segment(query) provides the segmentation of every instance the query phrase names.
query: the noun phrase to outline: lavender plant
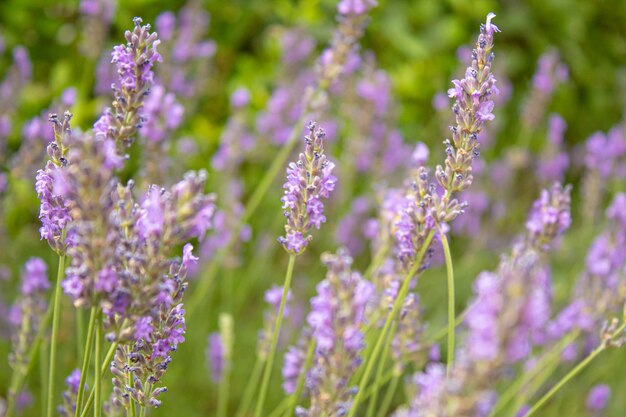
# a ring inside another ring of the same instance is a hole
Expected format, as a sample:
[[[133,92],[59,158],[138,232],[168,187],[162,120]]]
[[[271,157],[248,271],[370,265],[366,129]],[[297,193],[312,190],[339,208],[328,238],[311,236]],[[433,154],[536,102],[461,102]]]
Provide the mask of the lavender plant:
[[[285,416],[552,416],[547,407],[583,410],[595,417],[619,413],[620,383],[601,368],[589,370],[608,350],[624,345],[626,324],[622,317],[626,302],[626,198],[623,192],[626,123],[614,120],[614,101],[596,101],[606,84],[594,73],[593,93],[577,89],[585,74],[580,58],[588,54],[575,37],[563,50],[550,49],[541,58],[527,93],[507,81],[524,79],[522,50],[514,50],[493,75],[494,14],[489,12],[474,46],[456,50],[465,72],[446,93],[434,96],[435,118],[423,103],[439,86],[452,20],[443,19],[415,39],[402,28],[405,4],[379,5],[373,0],[337,0],[335,30],[312,29],[325,9],[314,3],[242,9],[233,4],[209,6],[217,42],[207,38],[209,15],[204,6],[192,0],[176,11],[155,11],[157,34],[137,17],[123,44],[101,53],[129,5],[107,0],[84,0],[74,7],[41,8],[51,20],[15,36],[20,19],[2,27],[0,38],[0,97],[0,303],[0,351],[6,341],[10,371],[0,376],[0,415],[144,417],[148,415]],[[431,165],[431,132],[438,132],[450,106],[455,120],[445,130],[445,161]],[[58,64],[50,68],[37,43],[40,38],[52,49],[48,30],[56,29]],[[514,22],[507,19],[502,51],[519,40]],[[283,248],[289,257],[282,287],[273,284]],[[575,120],[578,108],[607,110],[605,117]],[[395,48],[412,58],[406,66],[390,65]],[[573,397],[559,391],[587,370]],[[596,124],[615,127],[581,142]],[[380,20],[361,47],[360,41],[371,18]],[[58,258],[57,278],[47,281],[52,257]],[[410,12],[433,18],[435,11],[418,7]],[[81,53],[78,61],[64,59],[64,49]],[[572,66],[572,81],[555,95],[569,74],[565,62]],[[275,362],[282,362],[282,385],[275,378]],[[286,168],[285,184],[273,187],[277,175]],[[304,136],[302,152],[292,155],[299,138]],[[280,57],[274,53],[274,39],[280,38]],[[14,57],[4,60],[5,40]],[[572,179],[578,193],[560,183]],[[525,231],[510,243],[519,223]],[[331,45],[317,54],[326,35]],[[600,71],[603,60],[595,56],[593,67]],[[447,304],[441,279],[446,274]],[[220,203],[206,188],[216,188]],[[513,248],[498,258],[504,244]],[[286,26],[297,15],[297,27]]]

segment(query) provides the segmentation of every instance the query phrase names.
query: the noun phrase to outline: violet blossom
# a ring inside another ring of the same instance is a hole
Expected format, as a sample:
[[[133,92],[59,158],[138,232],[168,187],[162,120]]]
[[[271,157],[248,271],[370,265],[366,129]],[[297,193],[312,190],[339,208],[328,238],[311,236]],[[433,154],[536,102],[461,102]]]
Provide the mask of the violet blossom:
[[[328,160],[324,152],[323,142],[326,134],[322,128],[317,128],[315,123],[311,122],[307,127],[309,133],[305,138],[305,151],[299,155],[298,161],[290,163],[287,169],[287,181],[284,185],[285,193],[281,200],[283,204],[284,214],[287,220],[285,227],[286,236],[278,238],[279,243],[289,252],[296,255],[303,252],[312,238],[309,232],[313,227],[319,229],[326,220],[322,199],[327,199],[335,188],[336,178],[332,174],[335,164]]]

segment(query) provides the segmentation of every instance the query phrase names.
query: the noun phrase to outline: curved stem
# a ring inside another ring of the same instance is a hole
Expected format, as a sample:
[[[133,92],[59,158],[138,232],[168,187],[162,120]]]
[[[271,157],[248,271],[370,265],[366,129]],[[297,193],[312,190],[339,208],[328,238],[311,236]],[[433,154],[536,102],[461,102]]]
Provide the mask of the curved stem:
[[[102,331],[102,328],[98,315],[98,322],[96,325],[95,356],[94,360],[95,376],[95,398],[94,413],[94,417],[100,417],[101,415],[102,400],[101,399],[101,387],[102,373],[100,364],[101,360]]]
[[[391,381],[390,385],[387,390],[386,394],[381,407],[378,412],[377,417],[384,417],[389,409],[393,400],[396,390],[400,380],[400,375],[395,375]]]
[[[290,253],[289,261],[284,284],[282,296],[274,331],[272,335],[272,339],[269,353],[264,372],[263,379],[255,412],[255,417],[260,417],[263,413],[263,408],[269,385],[276,348],[282,323],[283,315],[287,297],[291,283],[296,256],[296,255]]]
[[[373,385],[372,385],[374,390],[372,397],[368,404],[368,407],[366,417],[373,417],[379,394],[380,390],[382,376],[391,343],[396,329],[398,325],[398,320],[394,321],[387,339],[377,370]]]
[[[90,317],[88,327],[86,344],[85,345],[83,361],[76,404],[75,417],[79,417],[82,406],[82,402],[84,394],[85,380],[88,366],[93,348],[94,327],[97,314],[97,309],[95,305],[91,309]]]
[[[54,300],[54,306],[52,312],[52,329],[50,346],[48,382],[47,409],[47,417],[52,417],[54,410],[54,392],[56,365],[57,342],[60,320],[61,306],[61,281],[62,281],[65,269],[65,255],[60,255],[58,264],[57,279],[55,287]]]
[[[455,335],[455,287],[453,265],[448,240],[445,234],[440,230],[439,234],[444,253],[447,273],[448,295],[448,328],[447,367],[447,374],[449,377],[454,361]]]
[[[250,377],[246,386],[242,400],[240,405],[234,417],[244,417],[248,411],[255,389],[258,385],[263,370],[263,366],[265,362],[257,356],[257,358]]]
[[[294,410],[301,395],[302,391],[304,387],[305,378],[308,370],[310,366],[314,355],[315,349],[316,344],[314,340],[310,340],[309,347],[302,371],[301,371],[297,381],[296,389],[292,395],[291,400],[289,406],[287,410],[287,416],[291,415],[291,411]]]
[[[422,260],[431,242],[434,235],[434,230],[431,230],[428,235],[414,263],[406,277],[393,305],[392,309],[385,322],[372,352],[371,357],[367,358],[367,365],[364,373],[358,385],[359,389],[354,399],[347,417],[354,417],[359,404],[363,397],[369,377],[378,358],[380,352],[386,339],[386,335],[408,292],[411,281],[419,269]]]
[[[626,321],[614,332],[610,336],[608,340],[603,340],[600,345],[573,369],[566,375],[550,390],[542,397],[537,402],[533,407],[531,407],[524,417],[529,417],[534,414],[547,402],[564,386],[574,377],[584,369],[601,353],[607,348],[609,342],[622,333],[626,327]]]
[[[109,366],[115,352],[117,348],[119,342],[115,341],[111,346],[104,359],[101,365],[101,373],[104,374]],[[89,409],[93,403],[95,394],[95,386],[91,391],[85,403],[84,409],[83,409],[79,417],[86,417]]]

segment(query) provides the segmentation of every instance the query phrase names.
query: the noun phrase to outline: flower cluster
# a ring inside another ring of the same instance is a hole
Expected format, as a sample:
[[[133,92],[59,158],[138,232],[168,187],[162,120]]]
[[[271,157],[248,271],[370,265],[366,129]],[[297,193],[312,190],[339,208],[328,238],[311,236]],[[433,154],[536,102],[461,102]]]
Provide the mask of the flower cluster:
[[[543,190],[539,199],[535,201],[526,223],[526,228],[530,245],[540,250],[544,250],[570,227],[571,223],[571,215],[570,210],[571,200],[570,196],[571,186],[562,187],[559,183],[555,183],[550,191]]]
[[[475,48],[472,52],[472,61],[462,80],[453,80],[454,87],[448,91],[448,96],[455,99],[453,110],[456,120],[456,126],[449,126],[452,133],[452,141],[445,139],[446,153],[445,167],[437,166],[435,175],[439,185],[429,183],[429,171],[423,167],[418,167],[416,177],[400,209],[394,233],[397,242],[396,251],[398,257],[407,265],[411,265],[429,233],[438,225],[441,233],[447,232],[447,224],[461,214],[466,205],[453,198],[453,194],[468,189],[472,182],[472,161],[479,156],[478,145],[478,137],[486,121],[494,120],[492,112],[494,107],[493,97],[498,93],[491,67],[494,58],[493,47],[493,34],[500,31],[491,21],[495,15],[491,12],[482,26]]]
[[[326,279],[317,285],[317,294],[311,301],[311,312],[306,319],[312,331],[312,338],[316,344],[313,364],[307,379],[307,387],[311,394],[311,404],[308,410],[298,409],[297,415],[310,417],[328,415],[343,415],[350,407],[351,398],[354,393],[349,384],[349,376],[353,374],[361,363],[360,351],[365,347],[363,328],[365,321],[365,309],[372,300],[375,292],[373,285],[351,269],[352,260],[344,250],[339,250],[336,255],[324,254],[321,259],[328,269]]]
[[[550,50],[541,55],[538,61],[538,68],[532,79],[532,90],[522,110],[521,118],[524,129],[529,132],[536,128],[540,120],[544,115],[545,110],[558,84],[565,82],[569,76],[569,71],[567,66],[561,62],[559,54],[554,50]]]
[[[120,153],[131,145],[137,132],[142,126],[145,120],[143,111],[145,97],[149,94],[154,78],[152,68],[155,62],[162,59],[156,48],[160,41],[156,33],[150,33],[150,25],[141,26],[142,20],[134,17],[135,30],[124,33],[128,45],[118,45],[113,49],[111,62],[117,66],[118,81],[112,86],[115,98],[112,110],[108,108],[94,126],[94,132],[96,136],[100,136],[114,140]]]
[[[12,342],[12,348],[9,358],[9,363],[12,368],[21,374],[25,372],[29,360],[28,355],[29,349],[35,339],[47,308],[47,293],[50,285],[47,276],[47,266],[41,258],[31,258],[25,263],[21,278],[20,296],[9,310],[9,321],[12,326],[11,338]],[[14,392],[8,393],[13,396],[18,394]]]
[[[39,218],[42,224],[40,231],[41,239],[46,239],[53,250],[59,253],[64,253],[66,244],[64,234],[67,226],[70,221],[69,206],[66,200],[54,186],[55,179],[66,169],[69,162],[66,157],[68,149],[66,143],[71,133],[70,126],[71,114],[66,112],[61,122],[55,114],[51,115],[50,119],[54,126],[55,140],[48,145],[47,152],[50,159],[46,164],[45,168],[37,171],[35,187],[40,203]]]
[[[62,393],[63,400],[63,404],[57,407],[57,412],[63,417],[71,417],[75,415],[77,398],[80,385],[81,372],[80,369],[74,369],[65,380],[67,390]],[[84,390],[88,390],[88,386],[85,383]]]
[[[177,15],[170,11],[164,12],[156,18],[155,25],[161,39],[165,43],[162,54],[165,58],[165,64],[160,66],[157,72],[160,83],[168,90],[185,99],[188,105],[198,101],[200,93],[204,90],[208,80],[212,64],[212,59],[217,49],[214,41],[206,38],[206,34],[209,28],[210,16],[197,2],[189,1],[179,11]]]
[[[299,254],[303,252],[313,236],[306,234],[314,227],[319,229],[326,220],[322,199],[327,199],[336,186],[336,177],[332,174],[335,164],[328,160],[324,152],[323,142],[325,138],[325,133],[323,129],[319,128],[312,122],[307,127],[309,133],[305,138],[305,151],[299,155],[298,161],[290,163],[287,169],[287,181],[284,185],[285,192],[281,200],[283,204],[284,214],[287,219],[287,223],[285,227],[286,236],[278,239],[287,251],[294,254]]]

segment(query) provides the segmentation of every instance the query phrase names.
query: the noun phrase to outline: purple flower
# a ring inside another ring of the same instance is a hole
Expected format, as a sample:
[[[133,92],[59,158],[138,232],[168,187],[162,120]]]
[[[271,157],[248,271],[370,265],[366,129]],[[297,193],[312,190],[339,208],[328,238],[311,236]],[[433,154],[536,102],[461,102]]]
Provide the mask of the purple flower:
[[[139,318],[135,324],[135,332],[134,336],[136,341],[143,339],[149,341],[152,333],[154,329],[152,322],[152,317],[147,316]]]
[[[603,411],[606,407],[609,399],[611,395],[611,390],[608,385],[600,384],[602,385],[597,385],[592,388],[589,393],[586,400],[586,406],[589,411]]]
[[[338,4],[337,8],[339,13],[343,15],[349,15],[351,14],[356,15],[360,15],[364,14],[369,10],[377,5],[376,0],[341,0]]]
[[[76,394],[78,393],[80,381],[81,373],[80,369],[74,369],[71,373],[66,379],[65,382],[68,387],[72,392]],[[87,389],[87,385],[85,383],[85,389]]]
[[[181,104],[177,102],[174,94],[166,92],[164,86],[156,84],[152,87],[150,93],[145,100],[143,110],[143,114],[145,121],[139,131],[140,134],[152,142],[163,142],[173,130],[179,127],[182,122],[184,113],[184,108]]]
[[[351,270],[352,260],[344,250],[339,250],[336,255],[326,253],[322,257],[322,261],[326,264],[328,271],[325,279],[317,285],[317,295],[311,299],[311,311],[306,319],[311,329],[316,345],[312,368],[307,379],[307,387],[311,393],[310,415],[334,415],[333,410],[348,405],[353,394],[347,385],[341,382],[345,375],[351,375],[361,363],[360,353],[365,344],[362,328],[365,322],[365,308],[373,299],[375,291],[374,287],[370,282],[363,279],[360,274]]]
[[[544,249],[567,230],[571,224],[570,201],[570,196],[571,186],[562,187],[559,183],[555,183],[551,190],[543,190],[539,199],[534,203],[526,223],[529,238],[538,249]]]
[[[224,361],[224,353],[220,333],[216,332],[210,334],[208,338],[208,343],[206,355],[208,364],[209,364],[211,372],[211,380],[215,383],[219,383],[222,377]]]
[[[287,223],[285,227],[286,236],[277,239],[288,252],[295,254],[302,253],[312,238],[311,234],[305,237],[312,227],[320,228],[322,223],[326,221],[323,211],[324,207],[321,198],[328,198],[335,187],[336,179],[332,174],[335,165],[328,160],[324,153],[323,142],[325,135],[323,129],[317,129],[315,123],[308,124],[309,134],[305,139],[305,152],[301,153],[296,163],[290,163],[287,169],[287,182],[282,186],[285,190],[282,198],[284,214],[287,219]]]
[[[99,272],[96,280],[94,285],[94,289],[99,292],[110,293],[116,289],[118,285],[118,281],[115,270],[109,267],[103,269]]]
[[[39,258],[30,258],[26,263],[24,267],[24,271],[22,279],[21,292],[25,295],[31,295],[37,292],[45,292],[49,287],[49,282],[47,276],[47,266],[43,260]]]

